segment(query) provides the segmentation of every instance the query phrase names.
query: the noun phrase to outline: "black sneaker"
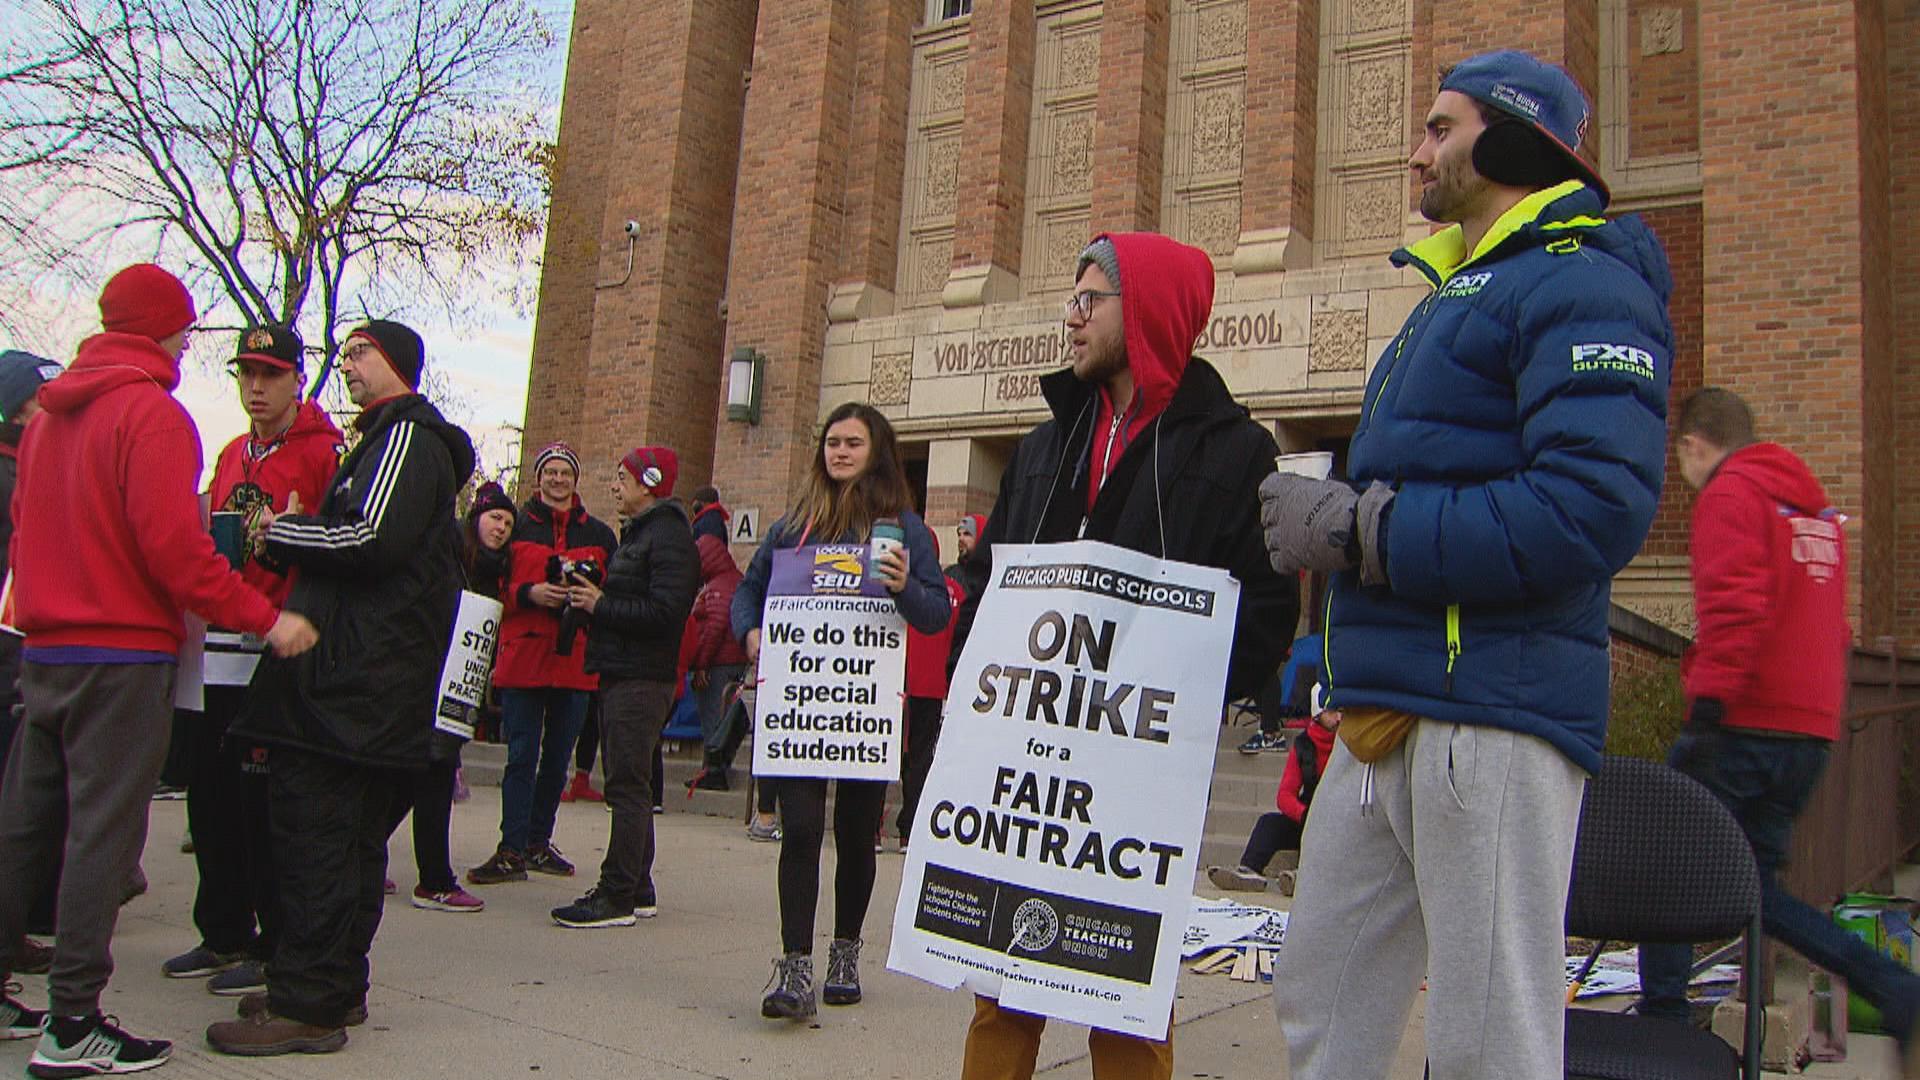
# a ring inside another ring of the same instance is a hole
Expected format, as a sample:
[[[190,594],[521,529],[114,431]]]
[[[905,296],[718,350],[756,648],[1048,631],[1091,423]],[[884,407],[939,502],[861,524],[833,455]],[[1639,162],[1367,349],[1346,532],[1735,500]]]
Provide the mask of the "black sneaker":
[[[7,982],[0,989],[0,1041],[11,1041],[39,1036],[45,1019],[45,1012],[27,1007],[12,996],[24,992],[19,982]]]
[[[179,979],[203,977],[229,970],[247,961],[246,952],[223,953],[214,951],[203,944],[163,962],[162,969],[166,977]]]
[[[221,996],[242,996],[266,991],[266,981],[263,964],[250,960],[215,975],[208,980],[207,988],[210,993]]]
[[[1268,733],[1257,731],[1238,747],[1240,754],[1253,755],[1265,752],[1282,751],[1288,749],[1288,737],[1284,732]]]
[[[514,881],[525,881],[528,877],[528,868],[524,856],[517,852],[502,848],[484,863],[469,870],[467,874],[467,882],[478,885],[488,885]]]
[[[635,925],[636,914],[634,906],[615,904],[595,887],[570,905],[553,909],[550,914],[556,924],[569,928],[603,928]]]
[[[96,1015],[85,1018],[49,1017],[27,1066],[29,1075],[47,1080],[144,1071],[166,1064],[173,1045],[165,1040],[138,1038],[119,1028],[117,1018]]]
[[[555,876],[571,877],[575,875],[576,870],[573,864],[566,860],[556,847],[550,842],[530,847],[525,854],[525,870]]]

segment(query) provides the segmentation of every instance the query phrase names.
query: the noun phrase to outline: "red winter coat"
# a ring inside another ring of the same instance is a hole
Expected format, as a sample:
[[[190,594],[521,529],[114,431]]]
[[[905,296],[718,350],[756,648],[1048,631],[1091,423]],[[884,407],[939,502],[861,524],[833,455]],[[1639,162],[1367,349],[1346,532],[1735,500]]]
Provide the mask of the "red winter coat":
[[[569,512],[560,516],[536,497],[522,507],[509,542],[510,562],[501,635],[493,677],[496,689],[560,688],[582,690],[598,689],[598,677],[584,672],[587,630],[581,629],[569,656],[556,653],[560,611],[534,605],[529,594],[533,585],[547,582],[548,560],[559,553],[576,560],[593,558],[605,572],[617,542],[611,527],[587,514],[577,495]]]
[[[1276,809],[1297,822],[1304,822],[1312,795],[1330,759],[1336,737],[1336,732],[1311,720],[1300,733],[1296,734],[1288,753],[1281,782],[1276,794]],[[1311,761],[1303,763],[1304,756],[1311,753]]]
[[[1830,506],[1818,481],[1796,455],[1774,443],[1757,443],[1734,452],[1721,463],[1700,492],[1693,507],[1690,544],[1697,634],[1682,666],[1687,699],[1711,697],[1724,703],[1726,726],[1802,734],[1828,740],[1835,739],[1846,693],[1846,666],[1852,639],[1845,609],[1846,558],[1841,516]]]
[[[24,432],[12,513],[18,525],[12,544],[15,624],[26,633],[26,647],[83,646],[177,654],[184,636],[183,610],[191,610],[213,623],[264,635],[279,614],[274,604],[244,581],[218,553],[200,514],[197,489],[203,462],[197,428],[171,392],[180,379],[177,362],[148,337],[105,332],[84,341],[72,366],[37,392],[45,414]]]
[[[695,600],[688,631],[694,641],[688,657],[688,667],[692,670],[703,670],[722,665],[743,665],[748,662],[744,649],[732,636],[730,628],[730,611],[733,598],[742,577],[741,571],[729,553],[726,543],[706,534],[697,540],[703,584]]]
[[[908,697],[944,699],[948,689],[948,663],[954,631],[961,605],[965,598],[965,588],[943,573],[942,578],[949,596],[950,612],[945,628],[935,633],[923,633],[908,626],[906,661],[906,693]],[[937,538],[930,533],[937,561],[939,547]]]
[[[345,451],[343,435],[316,402],[304,401],[298,406],[293,424],[281,439],[256,460],[246,453],[251,433],[236,437],[224,447],[217,459],[209,496],[213,511],[238,510],[240,506],[230,505],[236,487],[248,482],[266,491],[274,513],[285,511],[290,493],[297,492],[305,512],[312,513],[321,504]],[[265,567],[256,559],[249,559],[241,568],[242,577],[276,603],[283,603],[293,580]]]

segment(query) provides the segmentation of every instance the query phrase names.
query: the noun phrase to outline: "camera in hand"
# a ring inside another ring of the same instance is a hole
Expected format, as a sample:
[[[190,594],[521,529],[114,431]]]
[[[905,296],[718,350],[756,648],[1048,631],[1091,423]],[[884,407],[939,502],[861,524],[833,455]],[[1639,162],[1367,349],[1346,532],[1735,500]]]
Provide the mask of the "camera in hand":
[[[583,579],[597,586],[604,582],[604,570],[595,559],[575,559],[562,555],[554,555],[549,558],[546,569],[547,584],[562,587],[577,583],[576,578]],[[580,630],[586,626],[590,616],[584,609],[568,607],[562,610],[556,645],[556,655],[568,656],[572,654],[575,640]]]

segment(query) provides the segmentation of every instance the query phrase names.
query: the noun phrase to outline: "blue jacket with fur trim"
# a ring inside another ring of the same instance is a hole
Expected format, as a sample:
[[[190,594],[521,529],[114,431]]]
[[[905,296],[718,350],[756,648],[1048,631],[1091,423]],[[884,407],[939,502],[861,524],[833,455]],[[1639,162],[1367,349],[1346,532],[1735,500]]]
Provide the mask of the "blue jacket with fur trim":
[[[1457,225],[1394,254],[1394,262],[1419,269],[1435,290],[1408,318],[1371,373],[1348,461],[1348,478],[1360,488],[1378,479],[1396,488],[1384,528],[1389,585],[1363,589],[1356,570],[1339,574],[1329,592],[1325,657],[1331,704],[1399,709],[1440,721],[1504,728],[1542,737],[1587,771],[1598,770],[1608,711],[1610,582],[1641,546],[1656,509],[1664,475],[1667,398],[1674,341],[1666,303],[1672,284],[1664,251],[1637,217],[1603,221],[1599,196],[1575,180],[1532,194],[1502,217],[1470,254]]]

